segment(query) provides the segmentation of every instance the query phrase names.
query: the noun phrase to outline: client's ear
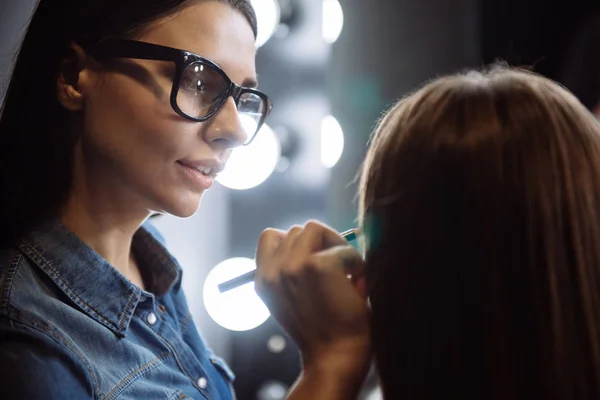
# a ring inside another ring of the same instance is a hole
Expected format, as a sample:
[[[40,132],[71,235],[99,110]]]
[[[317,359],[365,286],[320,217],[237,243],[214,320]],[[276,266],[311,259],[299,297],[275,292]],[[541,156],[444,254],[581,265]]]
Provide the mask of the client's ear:
[[[90,60],[84,50],[78,45],[73,43],[70,47],[69,55],[61,61],[57,82],[57,96],[58,100],[67,110],[74,111],[80,111],[83,109],[85,90],[89,85],[91,77]]]

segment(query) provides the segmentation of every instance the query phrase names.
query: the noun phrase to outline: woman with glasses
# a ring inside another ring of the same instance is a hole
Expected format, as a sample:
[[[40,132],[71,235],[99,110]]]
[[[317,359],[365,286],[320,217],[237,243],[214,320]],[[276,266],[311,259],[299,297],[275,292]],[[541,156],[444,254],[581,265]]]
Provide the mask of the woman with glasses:
[[[269,98],[257,88],[255,62],[256,17],[248,0],[40,0],[20,48],[2,108],[0,120],[0,244],[0,385],[3,399],[232,399],[230,369],[206,347],[192,321],[181,287],[181,269],[145,221],[155,212],[187,217],[196,212],[202,196],[225,165],[233,148],[251,143],[272,108]],[[319,374],[305,373],[290,398],[344,398],[343,382],[320,379],[327,370],[317,358],[305,364],[305,372],[318,365]]]

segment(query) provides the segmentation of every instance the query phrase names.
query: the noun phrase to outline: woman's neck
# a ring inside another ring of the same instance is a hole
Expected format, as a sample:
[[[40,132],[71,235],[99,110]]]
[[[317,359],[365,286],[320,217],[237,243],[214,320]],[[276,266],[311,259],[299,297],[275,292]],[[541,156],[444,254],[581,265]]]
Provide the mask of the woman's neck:
[[[124,183],[115,178],[115,171],[107,171],[102,168],[101,158],[96,157],[91,153],[84,157],[83,145],[81,141],[76,147],[74,155],[74,174],[70,197],[60,217],[62,223],[133,283],[143,288],[142,275],[133,256],[132,247],[132,241],[135,233],[151,213],[142,204],[143,200],[135,196]]]
[[[74,191],[68,203],[60,217],[61,222],[134,284],[144,288],[142,276],[132,253],[132,242],[134,234],[149,215],[149,213],[136,214],[123,209],[110,208],[110,200],[91,196],[82,192]]]

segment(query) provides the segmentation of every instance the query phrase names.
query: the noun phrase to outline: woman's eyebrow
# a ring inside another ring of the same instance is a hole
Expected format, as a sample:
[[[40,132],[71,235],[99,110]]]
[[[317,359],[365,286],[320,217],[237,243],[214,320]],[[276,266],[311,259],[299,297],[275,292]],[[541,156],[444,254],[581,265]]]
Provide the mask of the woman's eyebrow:
[[[253,88],[257,88],[258,86],[258,82],[256,78],[252,78],[249,77],[243,80],[241,87]]]

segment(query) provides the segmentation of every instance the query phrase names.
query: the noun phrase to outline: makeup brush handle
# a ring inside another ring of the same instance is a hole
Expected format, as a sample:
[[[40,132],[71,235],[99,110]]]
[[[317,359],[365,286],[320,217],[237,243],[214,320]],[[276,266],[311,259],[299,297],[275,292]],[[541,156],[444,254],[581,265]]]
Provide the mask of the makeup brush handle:
[[[218,285],[219,292],[223,293],[236,288],[243,285],[254,281],[256,270],[252,270],[232,279]],[[359,232],[359,229],[351,229],[340,234],[349,242],[355,240]]]

